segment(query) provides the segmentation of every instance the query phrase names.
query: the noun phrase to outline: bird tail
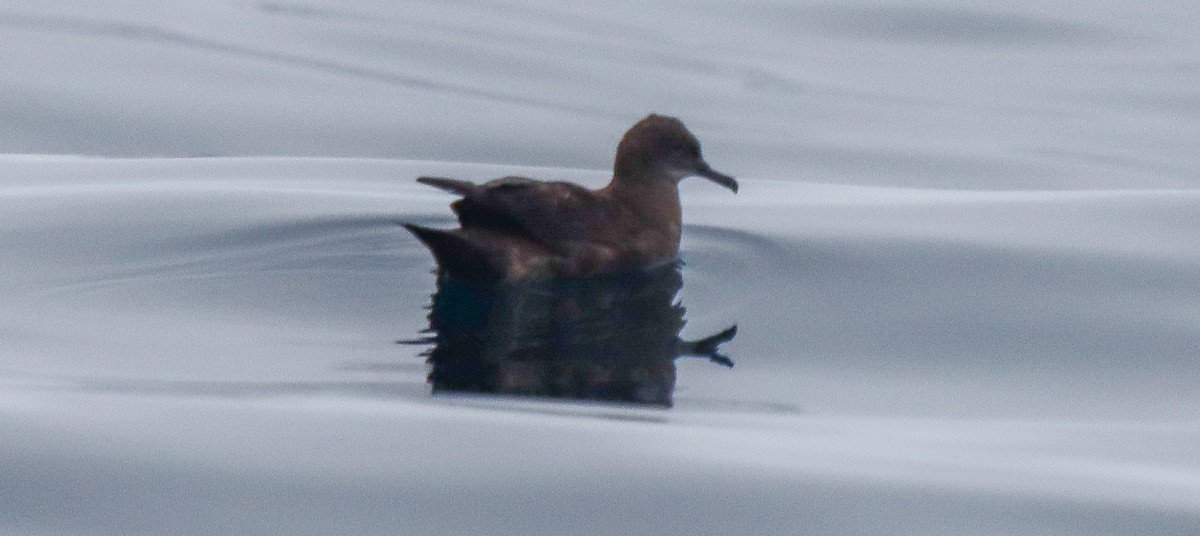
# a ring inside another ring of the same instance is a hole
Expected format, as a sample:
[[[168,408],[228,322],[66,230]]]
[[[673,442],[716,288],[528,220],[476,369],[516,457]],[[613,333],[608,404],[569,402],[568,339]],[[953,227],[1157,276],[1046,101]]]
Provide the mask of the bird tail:
[[[431,186],[453,193],[463,196],[466,196],[476,191],[480,185],[467,181],[441,177],[418,177],[416,182]]]
[[[440,230],[407,223],[400,224],[410,231],[431,251],[438,265],[440,274],[475,280],[483,280],[495,278],[500,275],[495,266],[495,255],[491,252],[465,237],[459,232],[452,230]]]

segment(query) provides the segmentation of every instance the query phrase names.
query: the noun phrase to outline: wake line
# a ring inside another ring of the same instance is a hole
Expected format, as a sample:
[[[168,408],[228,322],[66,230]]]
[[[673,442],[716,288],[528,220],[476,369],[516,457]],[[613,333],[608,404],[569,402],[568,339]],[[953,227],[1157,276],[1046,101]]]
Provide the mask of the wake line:
[[[612,119],[625,119],[624,115],[597,107],[581,106],[514,95],[507,93],[440,82],[409,75],[399,74],[281,52],[255,49],[146,25],[124,22],[108,21],[67,16],[32,15],[0,11],[0,25],[29,30],[80,35],[98,36],[166,44],[264,61],[326,73],[432,92],[446,92],[501,103],[522,105]]]

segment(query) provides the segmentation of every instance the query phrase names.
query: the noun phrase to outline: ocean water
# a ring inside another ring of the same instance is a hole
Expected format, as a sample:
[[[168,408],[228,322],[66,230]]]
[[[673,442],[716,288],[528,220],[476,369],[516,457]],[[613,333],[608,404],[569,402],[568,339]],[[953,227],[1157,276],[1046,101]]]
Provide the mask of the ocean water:
[[[1200,185],[1200,47],[1195,10],[1182,3],[910,2],[604,2],[581,6],[539,1],[71,2],[10,0],[0,8],[0,445],[0,533],[33,535],[282,534],[1136,534],[1195,535],[1200,528]],[[654,405],[528,396],[528,365],[508,369],[509,395],[446,392],[429,383],[430,306],[441,303],[429,253],[396,223],[451,226],[450,196],[413,182],[421,174],[481,180],[512,174],[603,185],[619,135],[649,111],[677,115],[700,137],[709,163],[743,183],[736,195],[699,179],[684,182],[683,264],[655,305],[682,342],[703,339],[736,324],[738,334],[719,348],[734,366],[701,358],[657,359]]]

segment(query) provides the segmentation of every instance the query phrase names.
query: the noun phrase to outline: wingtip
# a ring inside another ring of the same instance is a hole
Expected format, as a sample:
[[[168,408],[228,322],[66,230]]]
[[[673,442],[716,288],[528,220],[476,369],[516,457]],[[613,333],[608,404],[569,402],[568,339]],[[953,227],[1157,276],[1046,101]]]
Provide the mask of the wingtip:
[[[423,176],[419,176],[416,180],[418,183],[430,186],[449,192],[464,196],[468,195],[476,190],[479,185],[469,181],[445,177]]]

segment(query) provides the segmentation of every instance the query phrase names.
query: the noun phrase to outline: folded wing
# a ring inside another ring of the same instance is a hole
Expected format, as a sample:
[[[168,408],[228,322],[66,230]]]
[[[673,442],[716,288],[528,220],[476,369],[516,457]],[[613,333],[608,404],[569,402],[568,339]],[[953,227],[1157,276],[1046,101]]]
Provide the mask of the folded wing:
[[[520,177],[504,177],[481,185],[452,179],[423,178],[419,181],[462,195],[463,198],[451,204],[463,228],[487,229],[524,237],[555,251],[564,251],[577,242],[603,240],[603,235],[611,231],[612,204],[602,195],[577,185],[563,182],[546,182]]]

